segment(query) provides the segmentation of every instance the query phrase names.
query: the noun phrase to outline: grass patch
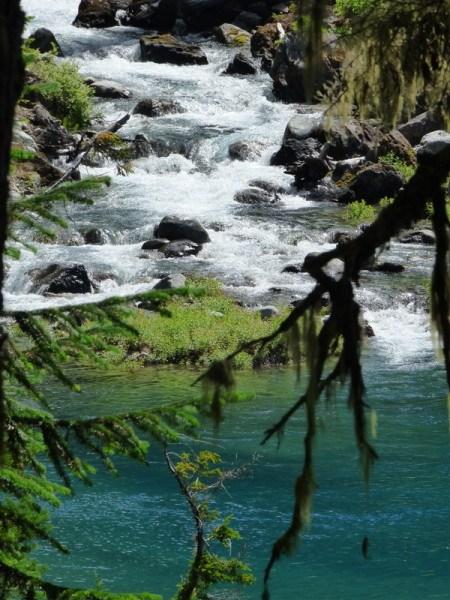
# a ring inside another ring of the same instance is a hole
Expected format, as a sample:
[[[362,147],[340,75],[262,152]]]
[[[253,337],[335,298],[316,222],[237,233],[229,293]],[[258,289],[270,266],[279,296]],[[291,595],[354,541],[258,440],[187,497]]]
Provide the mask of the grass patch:
[[[389,153],[379,158],[379,162],[387,166],[394,168],[403,178],[406,183],[414,174],[417,168],[404,162],[400,159],[393,153]]]
[[[262,320],[259,312],[241,307],[231,298],[224,293],[219,282],[211,279],[197,278],[189,280],[189,285],[203,289],[203,295],[198,297],[173,297],[164,305],[170,316],[163,316],[155,312],[132,308],[126,322],[139,331],[139,337],[113,336],[105,340],[112,347],[107,352],[105,357],[109,362],[120,364],[124,362],[147,365],[179,365],[204,366],[215,360],[223,359],[241,343],[270,333],[282,319],[283,315],[267,320]],[[245,352],[236,358],[236,368],[245,368],[268,364],[283,364],[287,362],[287,353],[284,344],[278,341],[266,348],[260,357]]]
[[[345,219],[350,222],[355,224],[368,221],[372,221],[375,217],[376,213],[374,206],[367,204],[365,200],[358,201],[354,201],[347,205],[345,215]]]

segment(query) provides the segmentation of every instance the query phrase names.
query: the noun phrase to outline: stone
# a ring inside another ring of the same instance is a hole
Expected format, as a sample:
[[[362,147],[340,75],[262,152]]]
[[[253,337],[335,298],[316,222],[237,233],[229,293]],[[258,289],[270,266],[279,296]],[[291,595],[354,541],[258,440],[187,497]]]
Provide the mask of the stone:
[[[61,48],[53,32],[46,28],[39,28],[30,35],[28,39],[28,43],[30,47],[37,50],[42,53],[55,53],[59,57],[63,57],[63,53]]]
[[[180,13],[188,28],[194,31],[206,31],[224,23],[231,23],[238,15],[241,12],[239,0],[180,0]]]
[[[250,44],[251,52],[254,57],[260,57],[271,63],[276,51],[276,46],[281,35],[277,23],[271,22],[257,27],[251,38]]]
[[[279,315],[279,311],[276,307],[272,306],[265,306],[257,309],[260,315],[262,320],[268,320],[274,317]]]
[[[194,256],[198,254],[202,249],[202,245],[191,241],[192,240],[176,240],[178,241],[173,241],[166,245],[160,248],[160,252],[163,253],[166,258],[176,258],[188,256]]]
[[[405,269],[405,267],[399,263],[395,263],[387,261],[380,263],[375,262],[374,264],[367,266],[366,270],[373,272],[378,272],[392,274],[402,273]]]
[[[140,38],[140,44],[141,60],[159,63],[168,63],[178,65],[204,65],[208,64],[207,58],[200,46],[185,43],[179,40],[170,34],[162,35],[145,35]]]
[[[93,28],[105,28],[115,26],[119,24],[116,16],[118,12],[127,9],[131,0],[81,0],[78,10],[78,13],[72,25],[80,27]]]
[[[94,95],[101,98],[110,99],[122,99],[129,98],[131,95],[130,91],[116,83],[112,81],[106,80],[98,80],[91,78],[89,78],[84,81],[94,90]]]
[[[422,113],[414,117],[405,123],[398,126],[398,130],[413,146],[418,145],[423,137],[427,134],[437,130],[442,130],[444,126],[444,123],[437,111],[430,110]]]
[[[172,30],[176,22],[178,11],[178,0],[132,0],[132,1],[126,12],[126,21],[129,25],[148,30],[152,30],[160,32],[168,32]]]
[[[398,241],[405,244],[417,244],[432,245],[436,243],[436,238],[433,230],[429,229],[423,229],[419,230],[415,230],[408,232],[400,237]]]
[[[143,115],[149,117],[159,117],[167,114],[180,113],[184,112],[184,110],[178,102],[172,100],[162,99],[145,99],[140,101],[134,108],[133,113]]]
[[[322,144],[318,139],[311,138],[301,140],[291,139],[284,141],[280,149],[272,155],[270,162],[271,165],[289,167],[300,164],[311,158],[319,158]]]
[[[238,141],[230,144],[228,151],[230,158],[234,160],[238,160],[242,161],[253,160],[257,158],[261,155],[263,148],[263,143],[256,141]]]
[[[363,327],[364,334],[369,338],[370,337],[375,337],[376,334],[375,333],[373,327],[369,324],[367,320],[364,320]]]
[[[154,153],[152,144],[150,140],[143,134],[137,134],[131,144],[131,150],[134,158],[146,158]]]
[[[93,293],[93,286],[86,269],[83,264],[76,264],[71,266],[65,267],[54,265],[57,269],[54,269],[54,278],[52,278],[47,288],[46,293],[55,294],[66,294],[64,293],[78,294]]]
[[[186,277],[181,274],[176,274],[172,275],[169,275],[161,279],[158,283],[154,285],[153,289],[157,290],[176,289],[185,287],[186,283]]]
[[[302,272],[302,266],[299,264],[289,264],[284,267],[281,272],[283,273],[298,274]]]
[[[346,243],[354,239],[355,235],[355,234],[351,232],[339,231],[334,231],[329,235],[328,242],[334,244],[341,244]]]
[[[30,123],[29,130],[37,145],[39,150],[48,156],[53,158],[58,156],[60,151],[64,149],[75,145],[74,137],[69,133],[59,120],[52,116],[48,110],[37,102],[30,113],[29,118]]]
[[[323,158],[311,156],[305,159],[298,167],[295,172],[295,184],[298,189],[308,186],[317,184],[321,180],[330,172],[330,164]]]
[[[256,188],[248,188],[243,190],[236,193],[234,197],[234,201],[242,204],[253,205],[272,205],[278,203],[279,199],[276,194],[270,193],[262,189]]]
[[[215,29],[215,36],[217,40],[221,43],[231,46],[242,46],[246,45],[250,43],[251,35],[247,31],[236,26],[228,23],[224,23]]]
[[[197,244],[202,244],[210,242],[209,234],[197,219],[185,219],[174,216],[165,216],[155,229],[155,237],[162,238],[166,238],[171,241],[180,240],[189,240]]]
[[[450,164],[450,133],[443,130],[438,130],[425,135],[421,140],[420,144],[417,148],[416,154],[419,164],[439,166],[439,164],[446,165]]]
[[[350,194],[344,194],[340,197],[340,201],[346,203],[356,200],[364,200],[369,204],[374,204],[386,197],[395,197],[398,192],[404,183],[402,178],[392,167],[379,163],[364,166],[354,177],[348,186]]]
[[[109,241],[108,237],[105,231],[101,229],[97,228],[92,228],[85,232],[84,236],[84,240],[86,244],[95,245],[103,245],[108,243]]]
[[[223,74],[230,75],[255,75],[257,72],[257,68],[253,62],[247,57],[243,53],[238,53],[234,58],[229,64]]]
[[[141,249],[144,250],[159,250],[165,246],[171,241],[167,239],[156,238],[147,241],[142,245]]]
[[[269,181],[258,179],[253,179],[248,184],[249,187],[255,187],[263,190],[274,195],[277,194],[287,193],[287,190],[281,186],[275,183]]]

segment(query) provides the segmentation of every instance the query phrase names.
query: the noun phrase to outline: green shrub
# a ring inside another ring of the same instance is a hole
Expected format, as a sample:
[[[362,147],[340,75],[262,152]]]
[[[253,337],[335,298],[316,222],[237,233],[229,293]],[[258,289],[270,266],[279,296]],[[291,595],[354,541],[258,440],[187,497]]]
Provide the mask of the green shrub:
[[[28,87],[25,95],[33,94],[42,98],[43,102],[55,116],[59,118],[68,129],[77,130],[88,125],[92,114],[92,104],[91,100],[93,93],[92,89],[85,83],[75,64],[69,61],[58,61],[51,55],[36,56],[29,65],[30,70],[40,81]]]
[[[415,172],[415,167],[404,162],[393,153],[391,152],[379,158],[379,162],[387,166],[394,168],[403,178],[406,182],[413,176]]]
[[[372,205],[368,205],[364,199],[360,201],[355,201],[347,205],[345,219],[353,223],[359,223],[365,221],[370,221],[374,219],[375,215],[375,209]]]
[[[345,17],[350,17],[358,15],[362,13],[371,7],[375,2],[375,0],[336,0],[335,11],[338,16]]]

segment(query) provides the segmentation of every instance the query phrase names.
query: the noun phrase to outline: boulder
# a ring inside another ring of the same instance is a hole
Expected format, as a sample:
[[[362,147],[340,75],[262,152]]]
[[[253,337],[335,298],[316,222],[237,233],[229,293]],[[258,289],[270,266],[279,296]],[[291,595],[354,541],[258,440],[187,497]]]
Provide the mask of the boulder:
[[[102,98],[109,99],[118,99],[129,98],[131,95],[130,91],[116,83],[112,81],[106,80],[98,80],[91,78],[89,78],[84,81],[93,89],[95,96]]]
[[[258,14],[254,12],[250,11],[242,11],[234,21],[233,24],[249,32],[250,32],[263,23],[263,18]]]
[[[378,263],[376,262],[373,264],[367,266],[366,270],[373,272],[378,272],[390,274],[397,274],[403,272],[406,268],[400,264],[387,261],[387,262]]]
[[[138,102],[133,111],[134,114],[138,114],[150,117],[159,117],[168,114],[185,112],[184,110],[178,102],[172,100],[162,99],[145,99]]]
[[[422,139],[416,153],[418,162],[425,165],[429,164],[435,166],[439,165],[440,162],[443,165],[447,165],[450,160],[450,133],[442,130],[438,130],[425,135]]]
[[[229,147],[228,152],[231,159],[243,161],[252,160],[260,156],[264,147],[262,143],[257,141],[239,141],[232,143]]]
[[[311,158],[318,158],[323,144],[318,140],[314,138],[308,138],[302,140],[290,139],[284,141],[280,149],[272,155],[270,162],[271,165],[288,167],[302,163]]]
[[[284,267],[281,272],[283,273],[298,274],[302,272],[302,265],[298,264],[289,264]]]
[[[163,35],[145,35],[140,38],[140,44],[141,60],[159,63],[168,63],[178,65],[204,65],[208,63],[207,57],[199,45],[187,44],[179,40],[170,34]]]
[[[180,11],[182,17],[189,29],[196,31],[204,31],[225,23],[230,23],[241,13],[239,0],[180,0]]]
[[[165,246],[171,241],[167,239],[155,238],[144,242],[144,243],[141,248],[143,250],[159,250]]]
[[[158,283],[154,285],[153,289],[157,290],[176,289],[185,287],[186,283],[186,277],[181,274],[175,274],[173,275],[169,275],[161,279]]]
[[[415,152],[408,140],[397,130],[392,130],[392,131],[382,134],[381,139],[376,145],[374,149],[374,156],[377,158],[384,156],[387,154],[392,154],[407,164],[414,165],[416,164]],[[370,152],[366,157],[370,159]]]
[[[57,57],[62,57],[63,53],[59,44],[53,32],[48,29],[44,28],[39,28],[30,35],[28,39],[28,43],[30,47],[37,50],[42,53],[47,53],[51,52],[55,53]]]
[[[298,167],[295,172],[295,184],[298,189],[308,186],[317,184],[322,179],[331,171],[330,166],[327,160],[323,158],[311,156],[305,159]]]
[[[152,142],[143,134],[137,134],[131,144],[131,151],[134,158],[146,158],[154,153]]]
[[[239,52],[229,64],[223,74],[232,75],[255,75],[257,72],[257,68],[255,65],[248,57]]]
[[[258,179],[254,179],[256,180],[251,180],[248,184],[249,187],[255,187],[263,190],[274,195],[277,194],[287,193],[287,190],[281,186],[275,183],[269,181]]]
[[[94,288],[86,269],[83,264],[76,264],[69,266],[64,266],[53,264],[40,274],[39,279],[41,284],[49,284],[44,292],[54,294],[65,294],[63,293],[79,294],[92,293]]]
[[[416,116],[405,123],[401,124],[398,128],[398,131],[414,146],[420,143],[421,139],[427,134],[437,130],[443,129],[444,125],[442,118],[439,115],[437,111],[430,110],[422,113]]]
[[[345,203],[354,200],[364,200],[369,204],[374,204],[386,197],[395,197],[403,184],[403,179],[392,167],[379,163],[364,166],[354,177],[348,186],[350,193],[341,196],[340,201]]]
[[[112,27],[118,25],[118,21],[116,17],[118,10],[122,11],[128,8],[131,0],[81,0],[78,10],[78,13],[72,25],[80,27],[93,28],[99,28]]]
[[[277,43],[281,36],[280,29],[274,21],[266,24],[259,26],[253,34],[250,43],[251,52],[254,57],[262,58],[267,65],[271,65],[274,55],[275,57]]]
[[[221,43],[231,46],[242,46],[246,45],[250,43],[251,35],[247,31],[236,26],[228,23],[224,23],[215,29],[215,36],[217,40]]]
[[[103,245],[108,243],[109,241],[108,237],[105,231],[101,229],[97,228],[92,228],[85,232],[84,236],[84,240],[86,244],[95,245]]]
[[[236,193],[234,197],[234,201],[242,204],[253,205],[272,205],[278,203],[279,199],[277,195],[273,193],[271,193],[259,188],[248,188],[243,190]]]
[[[33,108],[29,115],[29,129],[38,147],[38,149],[48,156],[53,158],[58,156],[60,150],[74,145],[75,141],[73,137],[61,123],[61,122],[50,114],[48,110],[38,103],[33,106]]]
[[[417,230],[410,231],[400,237],[398,241],[405,244],[417,244],[432,245],[436,243],[436,238],[433,230],[429,229],[423,229]]]
[[[302,141],[309,138],[313,138],[323,143],[326,141],[326,137],[323,127],[323,117],[321,112],[312,112],[314,113],[296,114],[289,120],[283,135],[283,143],[291,140]]]
[[[198,244],[203,244],[211,241],[207,231],[200,222],[194,219],[184,219],[174,216],[165,216],[155,229],[155,236],[161,238],[166,238],[171,241],[178,240],[189,240]]]
[[[178,241],[173,241],[162,247],[161,246],[160,252],[163,253],[166,258],[176,258],[188,256],[194,256],[198,254],[202,249],[202,245],[191,241],[192,240],[176,240]]]
[[[127,10],[126,16],[126,20],[129,25],[160,32],[168,32],[172,30],[176,21],[178,10],[178,0],[132,0],[130,5]]]

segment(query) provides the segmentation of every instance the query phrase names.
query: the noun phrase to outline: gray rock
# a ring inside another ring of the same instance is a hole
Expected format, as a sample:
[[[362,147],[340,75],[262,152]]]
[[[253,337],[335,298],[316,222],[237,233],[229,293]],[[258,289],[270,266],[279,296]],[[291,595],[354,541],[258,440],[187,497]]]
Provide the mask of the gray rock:
[[[259,157],[262,153],[264,146],[261,142],[255,141],[239,141],[232,143],[229,147],[228,152],[231,159],[236,160],[245,161],[254,159]]]
[[[405,244],[417,244],[432,245],[436,243],[436,238],[433,230],[429,229],[422,229],[408,232],[400,237],[398,241]]]
[[[298,264],[289,264],[284,267],[281,272],[283,273],[298,274],[302,272],[302,265]]]
[[[260,315],[262,320],[267,320],[279,315],[279,311],[276,307],[272,306],[265,306],[257,309]]]
[[[187,44],[179,40],[170,34],[162,35],[146,35],[141,37],[140,42],[141,60],[159,63],[168,63],[178,65],[204,65],[208,64],[207,58],[201,47],[193,44]]]
[[[69,266],[51,265],[40,274],[39,280],[41,284],[48,284],[44,293],[57,294],[65,294],[63,293],[79,294],[92,293],[94,289],[92,281],[90,279],[86,269],[83,264],[77,264]]]
[[[101,229],[97,228],[92,228],[85,232],[84,236],[84,240],[86,244],[95,245],[103,245],[108,243],[109,241],[108,237],[105,231]]]
[[[311,156],[305,159],[298,167],[295,172],[295,184],[298,189],[308,186],[317,184],[322,179],[330,172],[330,166],[327,160],[323,158]]]
[[[436,165],[440,163],[444,165],[450,163],[450,133],[440,130],[426,134],[422,139],[417,149],[416,153],[418,162],[422,164],[427,164]]]
[[[114,99],[129,98],[131,95],[130,91],[116,83],[112,81],[106,80],[98,80],[91,78],[84,80],[94,91],[95,96],[108,99]]]
[[[287,190],[281,186],[275,183],[268,181],[259,179],[255,179],[248,182],[249,187],[255,187],[263,190],[274,195],[278,194],[287,193]]]
[[[145,99],[138,102],[133,111],[134,114],[138,114],[150,117],[159,117],[168,114],[185,112],[180,104],[176,101],[164,99]]]
[[[178,258],[188,256],[194,256],[198,254],[202,249],[202,245],[191,241],[192,240],[176,240],[178,241],[173,241],[166,245],[160,248],[159,252],[163,253],[166,258]]]
[[[61,123],[59,120],[52,116],[48,110],[38,102],[34,106],[30,115],[29,131],[36,142],[40,151],[52,158],[57,157],[61,150],[70,146],[74,146],[75,142],[74,138]]]
[[[79,27],[94,28],[101,28],[112,27],[118,25],[118,21],[116,17],[118,11],[127,9],[131,0],[81,0],[75,20],[72,24]]]
[[[349,193],[342,195],[339,199],[340,202],[346,203],[355,200],[364,200],[369,204],[374,204],[386,197],[395,197],[403,184],[403,178],[392,168],[383,164],[378,163],[376,164],[371,164],[361,169],[354,177],[348,187]]]
[[[322,142],[314,138],[310,137],[302,140],[290,139],[284,140],[280,149],[272,155],[270,163],[271,165],[280,166],[293,167],[311,158],[319,158],[322,145]]]
[[[141,248],[143,250],[159,250],[164,247],[169,243],[169,239],[165,239],[155,238],[156,239],[149,240],[145,242],[144,243]]]
[[[427,134],[437,130],[441,130],[444,126],[442,118],[438,115],[437,111],[430,110],[422,113],[416,116],[405,123],[402,124],[398,127],[398,131],[414,146],[420,143],[421,139]]]
[[[37,50],[42,53],[47,53],[51,52],[55,53],[59,57],[63,57],[63,53],[61,48],[53,32],[48,29],[44,28],[39,28],[30,35],[28,39],[28,42],[31,47]]]
[[[210,240],[208,233],[201,223],[195,219],[185,219],[174,216],[165,216],[155,229],[155,236],[161,238],[166,238],[172,241],[179,240],[189,240],[198,244],[203,244],[211,241]]]
[[[186,283],[186,277],[181,274],[175,274],[173,275],[169,275],[160,280],[153,288],[153,289],[157,290],[176,289],[185,287]]]
[[[257,68],[251,59],[239,52],[229,64],[223,74],[230,75],[255,75],[257,72]]]
[[[178,11],[178,0],[133,0],[127,10],[126,17],[127,24],[149,30],[161,32],[167,32],[171,31],[175,24]]]
[[[243,190],[236,193],[234,197],[234,201],[242,204],[253,205],[272,205],[278,203],[279,200],[276,194],[270,193],[262,189],[258,188],[248,188]]]

